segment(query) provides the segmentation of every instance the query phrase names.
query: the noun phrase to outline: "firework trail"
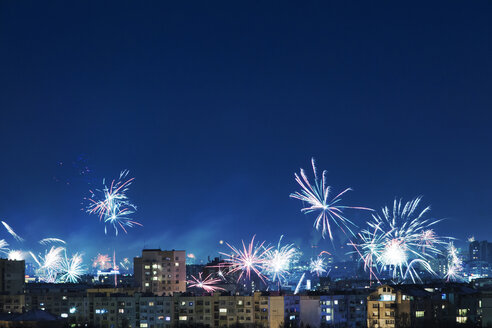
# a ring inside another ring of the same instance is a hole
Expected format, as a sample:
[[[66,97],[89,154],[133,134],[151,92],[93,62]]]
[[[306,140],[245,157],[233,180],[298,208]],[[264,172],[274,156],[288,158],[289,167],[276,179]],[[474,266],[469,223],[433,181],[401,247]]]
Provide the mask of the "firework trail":
[[[98,254],[96,258],[93,261],[92,265],[94,268],[98,268],[97,267],[101,270],[106,270],[110,268],[111,268],[112,262],[111,257],[105,254]]]
[[[39,244],[46,246],[46,245],[59,243],[60,244],[64,244],[65,246],[66,242],[64,240],[57,238],[44,238],[39,241]]]
[[[204,290],[204,291],[209,293],[217,291],[225,291],[225,289],[214,285],[221,282],[221,279],[213,278],[211,278],[211,274],[209,274],[206,278],[202,279],[202,272],[200,272],[197,278],[191,274],[192,280],[188,280],[187,283],[189,284],[189,288],[199,288]]]
[[[289,269],[291,264],[295,261],[298,256],[298,252],[294,245],[295,244],[287,244],[281,247],[281,243],[283,236],[281,236],[278,243],[276,248],[270,247],[269,251],[266,252],[265,256],[266,260],[265,267],[265,273],[270,277],[272,282],[278,281],[280,287],[281,282],[286,280],[286,278],[289,274]]]
[[[323,239],[328,234],[331,240],[333,240],[332,228],[330,222],[334,223],[346,234],[344,227],[353,235],[349,225],[355,226],[355,224],[344,216],[343,210],[348,209],[356,209],[373,211],[371,209],[363,207],[357,207],[340,205],[341,197],[347,192],[351,190],[351,188],[346,189],[331,199],[329,199],[330,187],[326,185],[326,177],[327,171],[323,171],[320,180],[317,174],[314,158],[311,161],[314,174],[314,184],[310,183],[304,170],[300,169],[300,174],[295,173],[295,179],[301,188],[301,192],[292,193],[290,197],[300,200],[309,205],[301,209],[301,212],[306,213],[317,212],[318,215],[314,222],[314,227],[319,231],[321,227]]]
[[[227,243],[227,245],[233,252],[232,254],[220,253],[228,258],[224,259],[229,267],[229,273],[240,272],[240,274],[237,281],[239,281],[244,276],[249,280],[251,276],[251,272],[255,273],[264,283],[266,278],[261,272],[265,269],[267,262],[266,255],[272,247],[265,248],[263,242],[257,246],[254,246],[255,235],[253,237],[247,248],[242,240],[243,250],[239,249]]]
[[[431,209],[427,207],[421,211],[417,210],[422,197],[418,197],[406,203],[395,200],[391,210],[387,207],[383,208],[381,214],[372,214],[372,221],[367,222],[369,227],[359,234],[361,242],[358,246],[361,250],[361,257],[364,262],[364,269],[371,269],[376,266],[380,271],[385,267],[391,268],[393,279],[405,279],[409,278],[414,282],[421,279],[417,273],[418,266],[431,274],[436,274],[430,269],[429,261],[442,252],[437,246],[445,244],[444,240],[436,235],[431,227],[442,220],[431,220],[426,218],[426,214]]]
[[[299,291],[303,281],[305,277],[305,273],[303,273],[298,283],[294,292],[294,295],[298,294]]]
[[[85,266],[83,265],[82,254],[76,253],[70,258],[68,258],[65,251],[65,255],[60,264],[60,275],[58,279],[62,282],[77,283],[86,270]]]
[[[128,192],[130,186],[134,180],[134,178],[126,179],[129,173],[129,170],[123,170],[117,180],[113,180],[109,186],[106,185],[105,180],[103,180],[103,189],[101,190],[90,191],[91,197],[85,199],[88,200],[89,204],[86,208],[87,213],[97,215],[105,224],[105,232],[107,235],[107,224],[112,225],[117,236],[120,227],[127,234],[127,229],[137,225],[141,226],[141,224],[133,220],[130,216],[136,212],[136,206],[131,202],[126,193]]]
[[[15,232],[5,221],[1,221],[1,222],[11,236],[12,235],[17,241],[21,242],[25,240],[24,239],[15,233]]]

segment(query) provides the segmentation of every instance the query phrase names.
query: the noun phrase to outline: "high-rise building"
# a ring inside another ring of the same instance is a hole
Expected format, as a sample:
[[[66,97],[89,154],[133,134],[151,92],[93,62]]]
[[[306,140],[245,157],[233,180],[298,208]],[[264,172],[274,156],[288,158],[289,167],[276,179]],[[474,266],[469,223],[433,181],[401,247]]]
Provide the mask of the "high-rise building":
[[[161,296],[167,296],[172,294],[186,291],[186,253],[184,250],[180,251],[172,250],[171,251],[156,249],[143,249],[141,257],[134,257],[134,270],[135,284],[143,292],[149,292]]]
[[[492,243],[487,241],[474,241],[470,243],[469,248],[469,260],[472,261],[482,261],[492,263]]]
[[[25,260],[18,261],[16,260],[0,259],[0,292],[3,294],[11,294],[9,295],[23,294],[24,289],[25,277]]]

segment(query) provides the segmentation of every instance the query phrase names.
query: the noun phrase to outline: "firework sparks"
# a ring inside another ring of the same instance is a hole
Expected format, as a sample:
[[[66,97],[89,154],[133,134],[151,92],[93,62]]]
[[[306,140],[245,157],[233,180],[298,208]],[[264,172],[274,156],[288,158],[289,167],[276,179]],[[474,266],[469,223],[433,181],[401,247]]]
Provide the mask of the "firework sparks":
[[[255,237],[254,235],[248,247],[242,241],[243,249],[238,249],[226,243],[233,252],[232,254],[220,253],[227,257],[225,260],[230,268],[229,273],[240,272],[238,279],[238,281],[244,276],[249,280],[251,276],[251,272],[255,273],[264,283],[266,278],[261,272],[265,267],[267,263],[266,256],[265,256],[269,251],[273,247],[263,248],[264,242],[254,247],[254,241]]]
[[[311,259],[310,262],[309,269],[311,273],[315,273],[318,275],[316,276],[320,276],[324,273],[328,271],[325,269],[326,265],[324,259],[320,256],[319,256],[315,259]]]
[[[349,187],[331,199],[329,199],[330,187],[326,185],[326,177],[327,171],[323,171],[320,180],[318,177],[314,159],[311,160],[314,174],[314,184],[310,183],[304,170],[300,169],[300,174],[295,173],[295,179],[301,188],[301,192],[292,193],[290,197],[300,200],[308,204],[308,205],[300,210],[304,213],[318,212],[318,215],[314,222],[314,226],[317,230],[321,230],[324,239],[327,233],[332,241],[333,239],[332,228],[330,222],[334,223],[345,233],[344,227],[353,235],[349,225],[355,226],[355,224],[344,216],[343,210],[348,209],[373,210],[363,207],[357,207],[340,205],[341,197],[346,193],[352,189]]]
[[[110,258],[109,255],[103,254],[98,254],[96,258],[93,261],[92,265],[94,268],[98,268],[101,270],[106,270],[110,268],[111,268],[112,264],[111,256]]]
[[[129,270],[131,266],[131,262],[128,258],[124,258],[121,262],[120,260],[120,267],[121,267],[125,270]]]
[[[1,239],[0,242],[0,253],[8,254],[9,252],[9,247],[8,249],[9,244],[3,239]]]
[[[61,268],[62,259],[63,261],[62,253],[65,249],[62,247],[56,247],[52,246],[49,251],[45,252],[44,256],[40,255],[37,259],[31,251],[30,253],[37,263],[38,263],[39,267],[36,272],[42,281],[53,283],[56,282],[56,278]]]
[[[103,180],[103,189],[99,190],[91,191],[91,198],[85,198],[89,201],[89,205],[86,207],[86,211],[91,214],[97,215],[101,221],[105,222],[105,232],[107,235],[107,224],[112,225],[117,236],[120,228],[127,234],[127,229],[141,224],[132,219],[130,216],[136,212],[136,206],[131,202],[126,194],[128,191],[130,186],[134,180],[133,178],[126,180],[129,172],[128,170],[123,170],[120,174],[118,180],[113,180],[109,186],[105,185],[105,180]]]
[[[8,259],[10,260],[14,260],[18,261],[25,260],[26,258],[26,254],[24,251],[20,250],[10,250],[7,255]]]
[[[281,243],[283,236],[281,236],[278,243],[276,248],[272,248],[265,254],[266,260],[265,271],[274,283],[277,280],[280,285],[283,279],[284,281],[289,273],[289,268],[291,264],[295,259],[298,255],[298,251],[294,246],[294,244],[288,244],[281,247]]]
[[[453,243],[454,242],[450,242],[447,247],[447,254],[448,266],[447,271],[445,277],[447,281],[458,281],[463,279],[463,265],[462,260],[458,257],[458,252]]]
[[[16,240],[20,242],[24,241],[24,239],[15,233],[15,232],[5,221],[1,221],[1,222],[10,235],[12,235]]]
[[[362,252],[361,256],[364,263],[364,268],[372,270],[372,266],[379,266],[379,271],[384,267],[391,268],[393,278],[405,279],[409,277],[414,282],[419,278],[416,268],[417,264],[430,274],[434,274],[428,262],[441,252],[437,246],[445,243],[430,227],[441,221],[426,219],[426,213],[431,209],[427,207],[421,211],[417,210],[422,197],[418,197],[404,204],[400,201],[395,200],[391,211],[387,206],[382,209],[382,215],[372,214],[373,220],[368,223],[369,228],[362,231],[359,235],[362,242],[358,245]]]
[[[188,283],[190,288],[199,288],[209,293],[219,291],[224,291],[225,289],[214,285],[221,282],[221,279],[213,278],[211,278],[211,274],[210,274],[202,280],[202,273],[200,272],[197,278],[191,274],[192,280],[188,280],[187,283]]]
[[[63,240],[58,238],[45,238],[41,240],[38,242],[42,245],[56,244],[57,243],[61,244],[65,244],[67,243]]]
[[[65,252],[65,256],[62,260],[60,264],[60,272],[61,274],[59,278],[61,282],[77,283],[86,270],[85,266],[83,265],[82,254],[76,253],[70,258],[68,258]]]

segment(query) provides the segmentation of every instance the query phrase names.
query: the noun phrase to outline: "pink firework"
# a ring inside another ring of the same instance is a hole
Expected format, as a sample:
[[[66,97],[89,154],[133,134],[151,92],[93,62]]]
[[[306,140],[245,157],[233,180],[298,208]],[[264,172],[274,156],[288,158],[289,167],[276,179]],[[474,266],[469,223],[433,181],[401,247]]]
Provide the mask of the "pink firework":
[[[422,231],[419,237],[419,242],[422,247],[423,254],[425,252],[426,247],[432,247],[436,241],[437,237],[437,235],[432,229],[428,229]]]
[[[106,270],[110,268],[111,268],[112,263],[111,259],[108,255],[98,254],[96,258],[93,261],[93,267],[95,268],[97,267],[102,270]]]
[[[224,291],[225,289],[214,285],[222,281],[220,280],[222,279],[212,278],[210,273],[206,278],[202,279],[202,273],[200,272],[197,278],[191,274],[192,280],[188,280],[187,283],[188,283],[190,288],[200,288],[209,293],[217,291]]]
[[[243,249],[238,249],[226,243],[233,252],[233,254],[220,253],[223,255],[229,257],[225,260],[230,268],[229,273],[241,272],[238,278],[238,281],[245,275],[248,280],[251,276],[251,272],[255,273],[264,283],[267,278],[260,272],[264,270],[267,263],[268,262],[265,255],[270,251],[272,247],[263,247],[264,242],[254,247],[254,241],[255,237],[254,235],[248,247],[245,246],[244,241],[242,241]]]

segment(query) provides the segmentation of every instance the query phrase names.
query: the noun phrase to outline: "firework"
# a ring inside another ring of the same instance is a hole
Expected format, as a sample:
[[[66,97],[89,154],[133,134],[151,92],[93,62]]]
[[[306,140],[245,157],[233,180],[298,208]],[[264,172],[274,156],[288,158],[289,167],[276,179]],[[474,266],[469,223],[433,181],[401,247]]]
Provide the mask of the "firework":
[[[57,243],[61,244],[65,244],[67,243],[63,240],[58,238],[45,238],[41,240],[38,242],[42,245],[54,244]]]
[[[86,270],[85,266],[81,263],[83,262],[82,258],[82,254],[76,253],[70,258],[68,258],[65,252],[65,256],[62,260],[60,264],[60,274],[59,279],[61,282],[76,283],[80,280],[80,278]]]
[[[305,276],[305,273],[303,273],[300,279],[301,280],[299,280],[294,292],[294,295],[298,294],[299,291]]]
[[[15,232],[5,221],[1,221],[1,222],[8,232],[9,234],[13,236],[16,240],[21,242],[25,240],[24,239],[15,233]]]
[[[7,258],[10,260],[15,260],[19,261],[27,259],[26,258],[26,254],[24,251],[18,250],[10,250],[7,255]]]
[[[112,267],[112,262],[111,257],[105,254],[98,254],[96,258],[93,261],[92,265],[94,268],[98,268],[97,267],[101,270],[106,270]]]
[[[199,288],[209,293],[217,291],[223,291],[226,290],[222,288],[214,285],[222,281],[220,280],[222,279],[212,278],[210,273],[206,278],[202,279],[202,273],[200,272],[197,278],[191,274],[192,280],[188,280],[187,283],[188,283],[190,288]]]
[[[265,270],[266,274],[270,277],[272,282],[278,281],[279,284],[281,284],[281,280],[285,280],[287,275],[290,273],[288,271],[291,264],[295,259],[298,255],[298,251],[294,246],[294,244],[288,244],[281,247],[281,243],[283,236],[281,236],[278,243],[276,248],[271,248],[265,255],[266,261]]]
[[[381,215],[377,214],[372,215],[373,220],[368,223],[369,228],[362,231],[359,235],[361,242],[358,246],[361,250],[361,257],[364,262],[364,268],[372,270],[373,265],[378,267],[380,272],[384,268],[390,268],[393,278],[404,279],[410,278],[414,282],[421,279],[417,273],[417,266],[431,274],[436,274],[430,269],[429,261],[442,252],[437,246],[445,243],[430,227],[441,221],[427,219],[426,214],[431,209],[427,207],[421,211],[417,210],[422,197],[418,197],[406,203],[395,200],[392,210],[384,206]]]
[[[318,277],[319,276],[328,271],[325,269],[326,265],[323,258],[320,256],[319,255],[316,259],[312,259],[310,260],[309,269],[311,273],[316,273]]]
[[[29,252],[39,266],[36,272],[42,281],[52,283],[56,282],[57,276],[61,269],[63,258],[62,254],[65,249],[62,247],[56,247],[52,246],[49,251],[46,251],[44,256],[40,255],[38,258],[31,252]]]
[[[292,193],[290,197],[300,200],[309,205],[300,210],[304,213],[318,212],[318,215],[314,222],[314,226],[317,231],[321,229],[323,239],[328,234],[331,240],[333,240],[332,228],[330,222],[334,223],[346,234],[344,227],[353,235],[349,225],[355,226],[355,224],[344,216],[343,210],[349,209],[372,210],[364,207],[357,207],[340,205],[341,200],[341,196],[351,190],[351,188],[346,189],[333,198],[329,199],[330,187],[326,185],[326,177],[327,171],[323,171],[320,180],[318,177],[314,159],[311,160],[314,176],[314,184],[310,183],[304,170],[300,169],[300,174],[295,173],[295,179],[301,188],[301,192]]]
[[[124,258],[121,262],[120,260],[120,267],[121,267],[125,270],[129,270],[132,264],[131,263],[129,259],[128,258]]]
[[[454,246],[453,242],[449,242],[447,249],[447,254],[448,266],[447,271],[445,277],[447,281],[458,281],[463,279],[463,264],[461,259],[459,258],[457,249]]]
[[[240,272],[240,274],[237,281],[239,281],[244,276],[249,280],[251,276],[251,272],[255,273],[264,283],[266,277],[260,272],[265,269],[267,262],[266,255],[272,247],[263,247],[264,242],[256,246],[254,244],[255,235],[253,237],[247,248],[242,240],[243,249],[238,249],[226,243],[233,252],[232,254],[220,253],[227,257],[225,260],[230,268],[229,273]]]
[[[135,178],[126,179],[129,172],[128,170],[123,170],[120,174],[118,180],[113,180],[109,186],[106,185],[105,180],[103,180],[103,189],[99,190],[91,191],[91,198],[85,198],[89,201],[89,205],[86,207],[86,211],[90,214],[97,215],[101,221],[105,222],[105,232],[107,235],[107,224],[112,225],[117,236],[120,227],[125,233],[128,233],[126,229],[141,224],[133,220],[130,216],[136,212],[136,206],[131,202],[126,194],[134,179]]]
[[[0,253],[8,254],[9,252],[9,247],[8,249],[9,244],[3,239],[1,239],[0,242]]]

